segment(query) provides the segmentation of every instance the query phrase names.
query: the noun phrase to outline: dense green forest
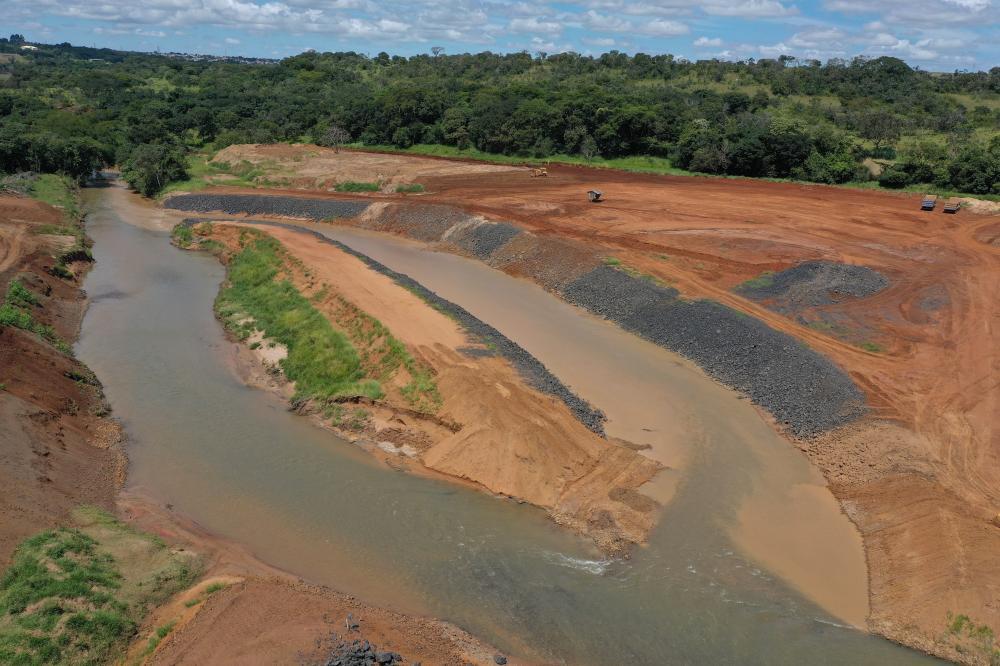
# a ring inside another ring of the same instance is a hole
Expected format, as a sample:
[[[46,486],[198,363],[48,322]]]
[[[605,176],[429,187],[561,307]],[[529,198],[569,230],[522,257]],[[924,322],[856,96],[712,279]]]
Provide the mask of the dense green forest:
[[[584,160],[640,155],[667,158],[674,167],[695,172],[841,183],[877,179],[882,186],[898,188],[916,184],[975,194],[1000,194],[1000,66],[985,72],[928,73],[891,57],[822,63],[786,57],[739,62],[707,61],[689,62],[664,55],[493,54],[396,56],[309,52],[277,62],[253,63],[221,59],[206,60],[57,45],[24,50],[22,36],[0,39],[0,171],[64,172],[80,179],[103,165],[118,164],[135,187],[148,195],[184,176],[187,153],[244,142],[314,141],[409,148],[422,143],[532,158],[565,155]]]

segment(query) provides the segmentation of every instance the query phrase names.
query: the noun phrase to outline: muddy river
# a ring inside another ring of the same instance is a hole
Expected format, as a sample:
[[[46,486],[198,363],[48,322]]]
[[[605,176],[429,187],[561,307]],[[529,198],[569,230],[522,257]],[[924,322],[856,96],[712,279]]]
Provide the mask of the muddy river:
[[[608,434],[652,446],[648,453],[681,471],[668,472],[649,492],[669,501],[648,544],[627,561],[604,561],[586,541],[555,527],[541,511],[442,482],[400,473],[374,463],[364,452],[295,416],[269,394],[242,386],[231,366],[232,348],[211,310],[224,271],[214,258],[170,247],[164,212],[137,201],[118,186],[85,191],[97,264],[85,283],[92,302],[83,324],[77,354],[100,376],[115,413],[129,433],[129,490],[151,496],[220,535],[242,543],[267,562],[376,603],[447,619],[508,651],[553,662],[579,664],[788,663],[872,664],[922,662],[919,655],[848,627],[863,613],[866,601],[864,562],[858,538],[815,472],[748,404],[675,356],[566,305],[535,286],[468,260],[430,252],[416,244],[337,228],[326,229],[339,240],[420,281],[484,319],[532,352],[568,385],[608,413]]]

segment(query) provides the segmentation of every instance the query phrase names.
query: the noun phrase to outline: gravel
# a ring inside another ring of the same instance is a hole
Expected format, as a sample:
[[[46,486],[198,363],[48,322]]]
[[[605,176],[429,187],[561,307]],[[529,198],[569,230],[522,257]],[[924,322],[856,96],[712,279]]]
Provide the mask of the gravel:
[[[341,641],[335,645],[324,663],[327,666],[391,666],[402,662],[403,658],[400,654],[389,651],[381,651],[366,640],[355,640],[351,642]]]
[[[486,260],[499,248],[521,233],[519,227],[506,223],[477,222],[459,226],[446,236],[445,240],[469,252],[479,259]]]
[[[439,241],[453,226],[469,222],[475,218],[464,212],[451,206],[427,204],[416,206],[390,206],[383,211],[372,224],[365,224],[366,227],[382,231],[401,233],[409,237],[427,242]]]
[[[397,272],[340,242],[330,238],[317,231],[306,229],[296,225],[272,221],[246,221],[255,225],[279,227],[310,234],[322,242],[329,244],[358,258],[374,270],[390,278],[457,322],[473,337],[510,362],[529,385],[562,401],[582,424],[595,433],[604,436],[604,422],[607,418],[602,411],[594,407],[571,391],[538,360],[516,343],[460,306],[441,297],[408,276]],[[185,219],[181,224],[194,225],[205,220],[197,218]]]
[[[641,278],[605,266],[594,270],[569,285],[562,293],[565,299],[611,320],[654,343],[689,358],[718,380],[745,393],[757,404],[765,408],[798,436],[811,436],[851,421],[864,413],[864,397],[848,375],[826,358],[787,335],[771,328],[761,321],[709,300],[686,301],[679,298],[675,290],[653,284]]]
[[[579,242],[541,236],[528,232],[520,234],[496,250],[486,262],[490,265],[514,275],[527,277],[549,291],[561,291],[566,285],[597,266],[601,265],[601,255],[597,249],[588,247]]]
[[[679,293],[674,289],[658,285],[648,280],[637,278],[625,272],[606,265],[602,265],[585,274],[568,285],[562,292],[563,297],[570,302],[602,316],[617,322],[623,321],[639,309],[658,303],[676,299]]]
[[[783,313],[794,313],[806,308],[827,305],[837,302],[844,297],[863,298],[876,294],[889,286],[888,277],[868,267],[824,261],[807,261],[780,272],[754,279],[737,287],[735,292],[757,301],[768,301],[768,307]]]
[[[369,206],[369,202],[325,199],[313,199],[293,197],[244,194],[188,194],[171,197],[164,202],[165,208],[195,212],[220,211],[229,214],[275,215],[319,221],[333,218],[354,217],[360,214]]]

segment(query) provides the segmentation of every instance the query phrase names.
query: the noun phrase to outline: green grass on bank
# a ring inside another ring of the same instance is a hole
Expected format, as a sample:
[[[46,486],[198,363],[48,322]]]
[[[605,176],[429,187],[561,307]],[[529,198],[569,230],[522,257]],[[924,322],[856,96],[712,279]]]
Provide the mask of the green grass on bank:
[[[427,413],[435,413],[441,408],[442,400],[431,371],[412,356],[404,344],[394,337],[381,322],[339,296],[341,312],[350,313],[343,317],[345,330],[359,352],[363,367],[367,368],[369,375],[378,377],[382,381],[389,381],[400,368],[405,368],[411,380],[400,389],[403,396],[413,409]]]
[[[489,153],[472,148],[462,149],[452,146],[433,144],[417,144],[406,149],[401,149],[394,146],[386,146],[353,144],[349,148],[361,151],[366,150],[474,160],[501,164],[518,165],[552,163],[615,169],[643,173],[678,175],[690,175],[691,172],[673,167],[668,159],[659,157],[637,156],[607,159],[599,157],[588,159],[578,155],[566,155],[560,154],[544,157],[523,157]]]
[[[262,234],[243,232],[243,249],[231,258],[228,269],[228,282],[221,291],[216,301],[216,311],[229,330],[244,340],[256,329],[287,348],[288,354],[281,364],[286,376],[295,383],[298,398],[332,399],[357,396],[366,396],[374,399],[382,397],[383,393],[377,381],[366,378],[359,354],[344,334],[334,329],[326,318],[281,274],[283,249],[277,241]]]
[[[133,530],[99,509],[84,506],[74,512],[75,528],[61,528],[40,533],[22,542],[15,552],[12,563],[0,580],[0,664],[101,664],[119,661],[149,609],[191,583],[199,570],[193,556],[175,553],[160,540]]]
[[[55,207],[62,209],[67,222],[76,222],[80,216],[77,193],[77,187],[69,176],[53,174],[39,174],[34,180],[29,191],[32,197]]]
[[[68,343],[58,336],[52,327],[37,322],[32,315],[32,309],[38,302],[38,298],[25,287],[19,279],[15,278],[10,281],[4,300],[0,306],[0,328],[10,326],[31,332],[53,345],[59,351],[68,355],[72,355],[72,348]]]
[[[93,262],[93,257],[86,238],[82,223],[83,218],[79,203],[79,188],[69,176],[53,174],[42,174],[34,176],[28,192],[32,197],[62,210],[64,222],[60,225],[41,225],[33,231],[37,234],[51,234],[72,236],[76,239],[71,247],[62,251],[55,257],[56,263],[51,270],[52,275],[65,279],[71,279],[75,277],[68,265],[76,261]]]

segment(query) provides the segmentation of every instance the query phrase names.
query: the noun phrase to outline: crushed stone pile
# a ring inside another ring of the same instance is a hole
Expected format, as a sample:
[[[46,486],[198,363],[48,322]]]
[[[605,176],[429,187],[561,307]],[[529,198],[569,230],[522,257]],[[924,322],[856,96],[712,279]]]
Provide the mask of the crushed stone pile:
[[[369,202],[325,199],[313,199],[293,197],[242,194],[185,194],[171,197],[164,202],[165,208],[193,212],[208,212],[217,211],[229,214],[271,215],[319,221],[336,218],[354,217],[360,214],[369,206]]]
[[[866,266],[852,265],[826,261],[807,261],[780,272],[763,276],[738,286],[735,291],[748,298],[765,303],[769,308],[784,314],[794,314],[808,308],[833,304],[847,298],[864,298],[877,294],[889,286],[890,282],[886,276]]]
[[[766,409],[798,436],[812,436],[854,420],[864,413],[864,396],[846,373],[828,359],[786,334],[772,329],[763,322],[710,300],[680,300],[677,291],[607,266],[601,266],[580,277],[562,290],[562,296],[568,301],[606,318],[658,345],[687,357],[721,382],[745,393],[757,404]]]

